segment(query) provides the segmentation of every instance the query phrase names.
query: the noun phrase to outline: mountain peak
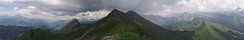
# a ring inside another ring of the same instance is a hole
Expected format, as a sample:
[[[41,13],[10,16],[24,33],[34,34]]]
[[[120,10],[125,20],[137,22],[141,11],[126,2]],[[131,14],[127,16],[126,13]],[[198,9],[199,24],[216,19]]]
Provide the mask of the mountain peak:
[[[129,11],[125,13],[128,15],[135,16],[142,16],[140,15],[134,11],[130,10]]]
[[[134,11],[130,10],[126,13],[137,13]]]
[[[80,26],[80,24],[78,20],[79,19],[73,19],[73,20],[67,23],[64,27],[60,29],[60,31],[65,32],[71,31]]]
[[[189,40],[193,37],[185,37],[186,35],[188,36],[192,34],[191,32],[181,32],[168,30],[161,27],[153,23],[139,15],[135,12],[133,11],[129,11],[126,13],[120,11],[116,9],[114,9],[109,15],[101,19],[95,24],[91,26],[88,26],[83,28],[79,28],[83,26],[76,26],[79,25],[79,22],[76,21],[79,21],[75,19],[65,25],[58,33],[62,33],[62,35],[57,35],[58,36],[55,38],[65,39],[69,40],[68,39],[85,40],[91,40],[102,39],[106,39],[110,40],[110,39],[115,37],[119,39],[132,40],[146,39],[147,40]],[[29,37],[25,38],[19,37],[19,39],[34,39],[33,37]],[[105,36],[107,35],[115,35],[117,36]],[[80,29],[75,30],[74,28],[78,28],[77,27]],[[125,35],[132,35],[130,36],[123,36]],[[56,37],[54,36],[49,36],[52,37]],[[120,35],[117,35],[118,33]],[[53,39],[51,40],[56,40],[54,39]],[[188,33],[190,34],[185,34]],[[53,34],[55,35],[57,34]],[[23,37],[25,37],[24,35]],[[66,36],[63,36],[64,35]],[[93,36],[94,35],[96,36]]]
[[[74,19],[70,22],[79,22],[78,19]]]
[[[114,10],[112,12],[107,15],[110,16],[115,16],[123,14],[125,12],[120,11],[116,9],[112,9]]]

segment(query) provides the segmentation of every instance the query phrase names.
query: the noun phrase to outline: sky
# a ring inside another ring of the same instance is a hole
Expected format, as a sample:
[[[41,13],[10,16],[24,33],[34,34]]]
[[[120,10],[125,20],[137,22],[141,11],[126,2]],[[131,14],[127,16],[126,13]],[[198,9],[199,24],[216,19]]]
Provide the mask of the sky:
[[[243,10],[244,6],[244,0],[0,0],[0,18],[3,17],[10,17],[19,16],[24,17],[30,19],[34,19],[43,20],[46,22],[53,22],[61,20],[70,20],[75,18],[78,19],[97,19],[101,18],[105,16],[113,9],[117,9],[121,10],[125,12],[129,10],[132,10],[138,12],[139,14],[146,15],[152,15],[164,17],[169,16],[174,16],[174,14],[184,13],[185,12],[194,12],[192,13],[199,12],[209,12],[228,11],[238,11]],[[0,21],[1,21],[5,19],[0,19]],[[0,23],[0,25],[2,24],[6,24],[4,23]]]

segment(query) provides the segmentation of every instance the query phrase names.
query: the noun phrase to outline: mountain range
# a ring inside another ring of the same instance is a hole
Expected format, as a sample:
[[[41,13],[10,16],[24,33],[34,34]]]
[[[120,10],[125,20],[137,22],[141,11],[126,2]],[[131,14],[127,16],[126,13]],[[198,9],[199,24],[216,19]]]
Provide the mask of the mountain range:
[[[29,31],[31,29],[29,27],[15,26],[6,26],[0,25],[1,28],[0,29],[1,34],[0,32],[1,37],[0,35],[0,40],[14,40],[12,39],[19,35],[24,33],[25,32]]]
[[[146,19],[140,15],[133,11],[129,11],[125,13],[120,11],[116,9],[115,9],[105,17],[97,21],[96,22],[96,23],[88,25],[81,25],[77,19],[74,19],[70,22],[65,25],[59,30],[55,32],[52,32],[37,28],[25,33],[20,36],[18,36],[14,39],[17,40],[244,40],[244,35],[243,33],[232,29],[227,27],[224,25],[214,22],[199,18],[200,19],[194,19],[190,21],[176,21],[172,23],[167,23],[170,25],[166,25],[160,26]]]
[[[61,20],[57,20],[53,21],[52,19],[52,21],[43,19],[29,18],[18,15],[16,16],[0,16],[0,25],[11,26],[22,26],[29,27],[34,26],[43,27],[43,26],[56,30],[61,28],[68,22],[72,20],[73,19]],[[82,24],[89,24],[95,22],[93,21],[97,21],[94,19],[79,19],[77,20],[81,20],[83,21],[78,21]],[[88,15],[83,15],[86,16]]]
[[[190,26],[194,26],[198,23],[196,22],[200,22],[202,20],[206,20],[206,21],[220,24],[226,26],[226,27],[237,31],[244,32],[242,25],[243,27],[244,25],[244,18],[243,20],[244,16],[244,10],[240,11],[225,11],[209,12],[199,12],[195,13],[191,12],[186,12],[177,14],[170,16],[164,17],[158,16],[146,15],[142,15],[146,18],[154,23],[159,25],[165,28],[170,28],[170,31],[172,27],[173,28],[177,25],[185,26],[189,27]],[[174,28],[173,30],[175,30]]]

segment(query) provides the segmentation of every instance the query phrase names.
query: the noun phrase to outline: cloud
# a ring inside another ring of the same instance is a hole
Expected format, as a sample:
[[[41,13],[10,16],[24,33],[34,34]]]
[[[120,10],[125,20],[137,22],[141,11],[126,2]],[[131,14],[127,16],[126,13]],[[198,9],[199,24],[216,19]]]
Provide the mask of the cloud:
[[[41,11],[50,12],[50,14],[56,15],[59,16],[74,16],[80,13],[81,12],[93,11],[104,10],[104,9],[106,10],[119,9],[124,11],[133,10],[139,12],[137,13],[152,15],[166,16],[170,14],[180,13],[189,12],[203,12],[220,11],[230,11],[235,10],[238,8],[242,9],[244,6],[243,0],[1,0],[0,3],[1,1],[0,5],[1,9],[6,10],[11,10],[17,7],[20,8],[24,8],[30,6],[35,6],[36,8],[37,9]]]
[[[52,11],[45,11],[38,9],[34,6],[29,6],[25,8],[21,8],[15,7],[14,10],[12,10],[8,12],[4,11],[5,12],[0,12],[2,13],[1,16],[18,16],[19,15],[27,18],[36,19],[34,18],[39,19],[45,19],[50,21],[55,20],[53,21],[58,20],[68,20],[76,18],[78,19],[87,18],[92,19],[96,19],[101,18],[105,16],[110,12],[106,10],[93,11],[89,12],[91,11],[85,12],[76,13],[78,14],[73,16],[65,15],[67,16],[62,16],[54,14],[52,13],[58,13],[56,14],[61,13],[63,12],[56,11],[58,12]],[[84,15],[85,14],[87,15]]]
[[[109,12],[109,11],[103,9],[97,6],[102,6],[101,3],[99,3],[94,0],[93,1],[91,0],[0,0],[0,14],[1,18],[5,18],[4,19],[0,19],[0,25],[5,25],[18,26],[17,23],[23,25],[27,26],[40,25],[45,25],[49,27],[58,27],[56,28],[63,27],[59,25],[63,25],[70,20],[75,19],[80,19],[80,21],[93,20],[91,21],[97,20],[101,18],[106,16]],[[33,21],[32,22],[26,23],[24,23],[29,21]],[[20,22],[16,22],[17,20],[22,21]],[[23,19],[25,20],[22,20]],[[64,21],[66,22],[63,22]]]
[[[161,16],[171,16],[177,14],[188,12],[194,13],[201,12],[213,12],[226,11],[230,11],[243,10],[244,6],[243,0],[141,0],[141,5],[138,6],[138,12],[140,12],[144,14],[149,14]],[[172,15],[169,15],[170,14]]]
[[[101,18],[105,16],[113,9],[117,9],[122,10],[125,12],[129,10],[133,10],[141,14],[146,15],[155,15],[164,17],[169,16],[173,16],[178,15],[182,13],[188,12],[192,13],[203,12],[225,11],[230,11],[243,10],[244,6],[244,0],[0,0],[0,16],[21,16],[33,19],[41,19],[51,21],[63,20],[67,20],[75,18],[84,19],[97,19]]]
[[[12,6],[20,8],[24,8],[29,6],[33,6],[37,7],[37,9],[45,11],[50,11],[59,12],[63,12],[61,13],[52,13],[52,14],[64,16],[66,15],[70,15],[73,16],[81,12],[92,11],[96,11],[106,9],[104,10],[109,10],[111,11],[113,9],[119,9],[124,11],[133,10],[143,13],[144,12],[158,10],[160,10],[165,9],[160,6],[163,5],[172,5],[179,0],[68,0],[70,1],[66,0],[4,0],[0,1],[0,2],[4,2],[2,3],[0,3],[0,5],[2,4],[2,7],[7,8],[12,8],[8,6]]]
[[[243,4],[236,2],[241,0],[214,0],[210,1],[206,0],[189,0],[191,1],[182,0],[182,1],[177,4],[183,6],[183,8],[188,9],[187,11],[195,11],[193,10],[200,11],[225,11],[234,10],[242,5],[243,5]]]
[[[140,0],[102,0],[102,2],[107,9],[114,9],[117,8],[115,9],[126,10],[133,10],[139,6]]]

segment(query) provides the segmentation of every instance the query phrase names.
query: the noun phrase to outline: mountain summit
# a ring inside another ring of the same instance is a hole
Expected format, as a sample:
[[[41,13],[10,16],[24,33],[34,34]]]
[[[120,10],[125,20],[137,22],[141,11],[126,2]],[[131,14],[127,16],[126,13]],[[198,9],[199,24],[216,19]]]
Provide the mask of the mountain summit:
[[[116,9],[115,8],[112,12],[107,15],[108,16],[115,16],[120,15],[125,13]]]
[[[129,11],[125,13],[120,11],[116,9],[115,9],[105,17],[97,21],[94,25],[80,28],[81,26],[77,19],[75,19],[68,23],[61,29],[59,31],[61,32],[51,33],[42,33],[43,36],[47,35],[47,38],[41,36],[28,37],[24,37],[28,35],[28,33],[27,33],[24,35],[17,38],[16,40],[41,40],[40,37],[43,39],[48,40],[190,40],[193,38],[191,37],[190,36],[194,33],[190,32],[186,32],[188,31],[183,32],[177,31],[171,31],[161,27],[147,20],[135,12],[133,11]],[[53,38],[48,38],[49,37],[55,37]],[[42,35],[40,34],[35,34],[38,35]],[[55,35],[56,36],[51,36],[51,35]],[[189,36],[189,37],[185,37],[185,36]]]
[[[73,30],[81,25],[77,19],[73,19],[73,20],[69,22],[65,25],[63,25],[65,26],[58,31],[64,32],[68,32]]]
[[[79,25],[79,23],[77,19],[75,19],[68,23],[60,30],[59,31],[61,32],[47,32],[43,30],[36,30],[29,32],[26,33],[16,38],[16,40],[226,40],[223,38],[227,37],[229,39],[225,39],[227,40],[232,39],[237,40],[241,40],[242,36],[236,36],[238,35],[242,35],[238,33],[233,31],[225,31],[228,30],[221,27],[223,26],[217,25],[209,25],[209,23],[203,22],[201,22],[200,26],[194,30],[192,31],[174,31],[163,28],[151,22],[133,11],[129,11],[125,13],[120,11],[116,9],[115,9],[105,17],[99,20],[94,24],[89,26],[83,26]],[[215,29],[215,27],[221,28],[223,29]],[[224,34],[229,35],[227,36],[223,36]],[[207,35],[211,35],[212,36],[207,36]],[[233,35],[235,36],[230,36]],[[53,38],[50,38],[51,37]],[[229,38],[230,37],[232,38]],[[222,38],[224,39],[221,39]]]

